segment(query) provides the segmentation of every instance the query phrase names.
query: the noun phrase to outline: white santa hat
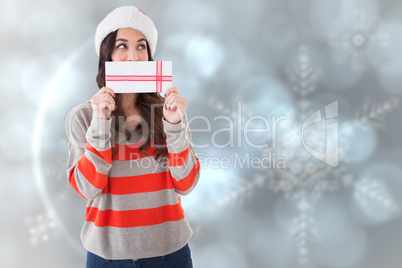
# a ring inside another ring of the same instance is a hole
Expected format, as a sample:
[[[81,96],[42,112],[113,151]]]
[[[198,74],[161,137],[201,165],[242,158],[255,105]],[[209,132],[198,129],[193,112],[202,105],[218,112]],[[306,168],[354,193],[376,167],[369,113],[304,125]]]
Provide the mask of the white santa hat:
[[[101,21],[97,27],[95,37],[95,46],[98,57],[99,55],[100,47],[103,40],[108,34],[117,30],[121,28],[132,28],[139,31],[143,33],[146,38],[148,42],[151,54],[152,56],[154,53],[156,48],[157,40],[158,33],[152,20],[141,10],[134,6],[124,6],[115,9],[111,12]]]

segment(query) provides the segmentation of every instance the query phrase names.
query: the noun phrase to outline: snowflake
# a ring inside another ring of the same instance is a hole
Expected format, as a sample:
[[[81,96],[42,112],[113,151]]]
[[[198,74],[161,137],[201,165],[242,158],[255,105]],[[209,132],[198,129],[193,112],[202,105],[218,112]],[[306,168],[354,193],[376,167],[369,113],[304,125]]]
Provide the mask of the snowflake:
[[[348,154],[352,147],[347,140],[337,137],[339,163],[336,168],[316,159],[301,145],[302,127],[304,121],[317,110],[312,101],[308,99],[309,95],[317,90],[317,83],[321,73],[314,65],[307,47],[300,47],[296,65],[286,70],[294,92],[299,98],[293,110],[289,114],[290,120],[278,130],[280,138],[273,143],[272,135],[265,137],[264,143],[276,145],[258,151],[260,157],[268,157],[275,160],[282,158],[286,160],[286,166],[279,168],[275,166],[256,169],[253,177],[247,176],[240,179],[239,183],[228,185],[216,201],[216,206],[222,206],[233,205],[242,206],[253,197],[257,189],[265,189],[283,194],[286,199],[293,203],[296,209],[288,227],[286,237],[292,241],[296,249],[299,264],[304,267],[313,266],[310,254],[312,244],[322,242],[312,210],[315,206],[317,201],[326,193],[349,187],[353,187],[355,191],[355,197],[360,209],[370,210],[374,205],[384,210],[383,214],[389,218],[401,209],[390,194],[386,185],[374,180],[357,180],[351,170],[352,167],[348,161]],[[362,14],[355,14],[354,18],[363,20],[355,23],[353,29],[341,35],[341,41],[336,42],[335,35],[332,43],[338,50],[337,57],[340,62],[350,61],[354,69],[359,70],[365,67],[368,58],[372,59],[376,48],[383,44],[379,34],[375,34],[376,23],[369,23]],[[376,104],[367,96],[362,105],[357,107],[353,124],[369,124],[375,128],[385,129],[384,119],[399,103],[399,99],[393,98]],[[309,146],[322,149],[328,142],[328,136],[324,135],[327,124],[326,119],[318,124],[312,124],[306,133]],[[238,115],[228,108],[220,101],[211,98],[210,105],[222,113],[230,115],[234,118]],[[346,135],[348,131],[355,132],[353,125],[345,125],[343,130]],[[338,121],[337,118],[330,118],[331,122]],[[346,46],[345,40],[352,40]],[[249,116],[251,110],[247,110]]]
[[[354,194],[355,197],[360,206],[364,208],[364,210],[368,210],[373,208],[371,203],[375,203],[379,205],[386,210],[391,214],[398,212],[400,209],[398,203],[396,203],[392,195],[389,190],[386,186],[380,179],[376,179],[363,178],[354,185],[356,190]]]
[[[379,31],[378,28],[380,22],[378,18],[369,17],[364,11],[355,11],[351,17],[343,17],[337,20],[335,27],[335,31],[329,36],[329,42],[334,51],[334,55],[335,59],[339,64],[343,64],[347,63],[351,65],[353,70],[358,71],[364,70],[369,61],[376,66],[383,58],[380,51],[388,46],[388,35]]]
[[[366,96],[364,102],[357,110],[355,114],[355,118],[363,122],[368,122],[372,126],[380,129],[385,130],[385,126],[383,123],[385,117],[392,109],[396,108],[399,104],[399,100],[395,97],[383,102],[379,103],[374,103],[370,97]]]
[[[302,125],[300,123],[292,123],[291,127],[284,129],[284,133],[275,148],[268,148],[261,151],[262,156],[269,154],[274,150],[276,155],[286,159],[286,168],[274,168],[275,175],[267,177],[268,183],[268,188],[276,192],[282,192],[287,196],[291,195],[292,191],[297,191],[304,188],[314,199],[318,199],[325,191],[333,191],[349,185],[353,182],[353,177],[343,160],[348,148],[345,144],[339,144],[338,152],[339,156],[339,162],[337,167],[333,167],[312,157],[298,142],[300,143],[301,132],[299,128],[294,126]],[[320,126],[314,125],[309,129],[308,136],[310,137],[309,144],[312,148],[320,148],[325,142],[325,137]],[[258,171],[263,174],[267,171],[262,169]],[[338,179],[343,177],[343,181]]]
[[[311,93],[315,91],[317,82],[321,74],[320,70],[314,67],[309,49],[305,46],[301,46],[298,53],[297,62],[292,68],[287,68],[287,75],[289,79],[292,83],[292,90],[303,98],[304,98]],[[303,106],[304,102],[300,102],[300,105]]]
[[[296,64],[287,70],[287,74],[291,83],[294,91],[300,98],[294,110],[289,112],[289,122],[281,131],[279,140],[272,141],[272,136],[266,137],[261,144],[273,144],[273,148],[260,149],[260,158],[270,158],[273,163],[286,162],[283,166],[274,165],[268,168],[258,168],[254,177],[242,180],[236,185],[228,185],[226,193],[221,196],[217,202],[218,207],[230,204],[242,205],[251,197],[254,190],[265,187],[276,192],[283,192],[288,198],[294,191],[305,190],[316,200],[326,191],[332,191],[352,185],[354,181],[353,176],[348,170],[347,165],[342,161],[348,150],[348,144],[339,144],[339,165],[335,168],[315,159],[309,155],[304,148],[300,146],[301,128],[304,120],[315,111],[310,100],[306,98],[310,94],[316,90],[321,71],[314,66],[309,50],[305,45],[299,48]],[[309,128],[309,136],[315,137],[310,142],[311,147],[320,147],[324,143],[321,126],[316,124]],[[231,110],[218,100],[210,99],[209,104],[223,114],[230,114]],[[249,109],[244,109],[248,116],[253,116]]]
[[[299,263],[303,266],[307,266],[311,263],[309,245],[320,242],[322,240],[316,226],[316,222],[313,214],[311,211],[311,209],[314,205],[307,197],[304,191],[300,191],[292,196],[292,200],[295,204],[298,215],[294,218],[292,220],[288,231],[287,238],[294,242],[297,248],[298,259]]]
[[[29,228],[30,239],[30,243],[32,246],[36,246],[43,242],[47,242],[51,240],[57,240],[60,235],[56,228],[55,222],[53,220],[53,214],[49,212],[46,216],[39,214],[35,216],[29,216],[25,217],[25,223]]]
[[[244,205],[252,196],[254,192],[255,188],[259,188],[263,187],[266,182],[264,176],[254,176],[253,178],[247,179],[241,178],[238,183],[234,185],[232,184],[226,186],[222,195],[215,200],[214,206],[222,207],[231,204],[240,207]]]
[[[305,46],[301,46],[298,51],[298,55],[295,64],[291,68],[287,68],[287,75],[293,89],[299,98],[297,105],[290,114],[292,119],[281,131],[280,138],[274,148],[268,148],[260,152],[262,156],[269,154],[273,151],[278,155],[286,159],[287,167],[283,169],[274,169],[275,176],[268,177],[268,188],[276,192],[283,192],[286,196],[290,196],[293,191],[306,190],[314,199],[318,199],[324,192],[336,190],[353,183],[353,176],[348,170],[343,160],[348,150],[348,144],[338,144],[338,151],[339,162],[336,168],[315,159],[301,146],[300,139],[303,134],[301,130],[303,123],[317,109],[312,107],[312,102],[306,97],[316,90],[321,71],[314,66],[309,49]],[[324,134],[323,124],[312,124],[304,135],[307,136],[309,144],[312,148],[321,148],[328,142],[327,138]],[[263,174],[267,171],[265,170],[258,170]]]

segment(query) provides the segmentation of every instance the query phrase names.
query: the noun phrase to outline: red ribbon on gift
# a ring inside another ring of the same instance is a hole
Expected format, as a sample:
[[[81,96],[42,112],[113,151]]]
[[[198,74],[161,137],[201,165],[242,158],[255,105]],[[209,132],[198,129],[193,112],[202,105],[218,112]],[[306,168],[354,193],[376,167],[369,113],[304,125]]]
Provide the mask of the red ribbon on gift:
[[[155,81],[156,83],[156,92],[162,92],[162,82],[171,82],[172,80],[172,76],[163,76],[162,73],[162,62],[160,61],[156,61],[156,75],[106,75],[106,81],[151,81],[149,82]]]
[[[156,84],[156,92],[161,92],[162,90],[162,63],[161,61],[157,61],[156,64],[156,79],[157,77]]]

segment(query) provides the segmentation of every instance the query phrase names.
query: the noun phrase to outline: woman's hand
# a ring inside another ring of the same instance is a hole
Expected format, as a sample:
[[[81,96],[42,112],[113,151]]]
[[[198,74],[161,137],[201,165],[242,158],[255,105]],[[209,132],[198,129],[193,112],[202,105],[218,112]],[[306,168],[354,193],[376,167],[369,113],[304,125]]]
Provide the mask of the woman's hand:
[[[180,94],[176,87],[172,87],[167,90],[165,95],[165,99],[163,113],[164,117],[168,122],[172,124],[176,124],[180,122],[185,113],[187,106],[187,99],[180,95]]]
[[[93,116],[94,116],[101,119],[107,120],[109,117],[111,113],[115,108],[115,100],[112,98],[116,96],[116,95],[112,89],[106,87],[102,87],[91,99],[90,101],[92,106],[93,112]]]

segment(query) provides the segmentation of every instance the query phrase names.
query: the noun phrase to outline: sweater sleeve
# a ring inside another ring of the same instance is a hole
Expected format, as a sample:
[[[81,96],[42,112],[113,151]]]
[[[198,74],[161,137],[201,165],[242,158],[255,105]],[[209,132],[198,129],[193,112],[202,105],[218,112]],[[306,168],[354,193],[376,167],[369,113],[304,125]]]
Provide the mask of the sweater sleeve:
[[[67,175],[70,185],[85,199],[91,201],[102,192],[108,182],[108,174],[112,165],[111,142],[111,118],[106,120],[97,118],[92,116],[92,108],[78,105],[67,114],[67,131],[69,143],[68,151]]]
[[[186,195],[191,192],[198,182],[200,174],[200,166],[198,158],[197,158],[193,149],[191,135],[188,124],[186,113],[183,118],[178,124],[171,124],[163,117],[162,119],[166,136],[166,142],[168,153],[168,165],[176,192],[182,195]]]

